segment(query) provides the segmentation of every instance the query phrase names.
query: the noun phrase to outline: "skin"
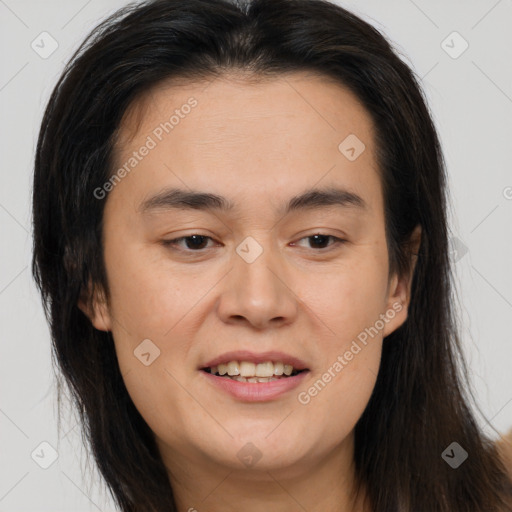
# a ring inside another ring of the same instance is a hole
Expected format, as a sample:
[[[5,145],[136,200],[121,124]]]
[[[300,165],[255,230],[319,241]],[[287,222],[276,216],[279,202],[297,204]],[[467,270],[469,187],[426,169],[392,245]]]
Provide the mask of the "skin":
[[[199,104],[109,192],[104,213],[104,254],[109,290],[109,301],[99,292],[89,315],[96,329],[112,331],[121,371],[132,400],[155,435],[172,484],[179,510],[217,511],[366,510],[361,501],[350,503],[355,471],[353,467],[354,427],[368,403],[379,369],[382,339],[406,321],[412,275],[388,275],[389,258],[386,244],[382,188],[375,159],[374,128],[369,114],[350,91],[318,75],[293,73],[259,83],[248,83],[243,76],[230,75],[210,83],[161,85],[131,107],[122,122],[116,157],[116,166],[122,166],[161,122],[193,96]],[[304,360],[310,372],[300,387],[267,402],[243,403],[211,385],[198,370],[199,365],[229,350],[282,351]],[[225,196],[237,205],[233,212],[160,209],[144,216],[139,209],[145,199],[169,186],[205,191]],[[278,209],[292,197],[314,187],[331,185],[341,187],[359,194],[368,205],[366,210],[336,206],[295,212],[284,217]],[[358,335],[392,309],[396,313],[316,396],[304,405],[298,401],[298,393],[311,387],[349,348]],[[350,134],[355,134],[367,147],[355,161],[349,161],[337,146]],[[264,252],[249,264],[234,251],[247,236],[254,237]],[[160,349],[160,356],[146,367],[133,353],[143,339],[149,339]],[[255,465],[246,468],[236,453],[250,441],[263,456]],[[199,251],[182,240],[175,249],[160,242],[194,234],[210,236]],[[347,241],[337,247],[333,239],[318,243],[308,237],[321,232]],[[420,232],[414,232],[417,249]]]

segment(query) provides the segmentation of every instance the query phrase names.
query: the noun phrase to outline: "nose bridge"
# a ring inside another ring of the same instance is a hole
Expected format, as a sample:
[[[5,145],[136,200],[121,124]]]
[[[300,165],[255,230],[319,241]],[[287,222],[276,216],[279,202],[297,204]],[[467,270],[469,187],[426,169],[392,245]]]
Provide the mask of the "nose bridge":
[[[237,261],[237,270],[241,275],[240,284],[247,289],[245,292],[248,296],[252,293],[256,296],[260,294],[274,295],[279,292],[279,288],[276,270],[270,270],[279,266],[270,239],[264,246],[259,242],[254,239],[250,238],[237,247],[237,254],[242,261]],[[270,299],[270,295],[266,298]]]
[[[283,285],[278,278],[279,257],[275,253],[275,249],[273,245],[271,233],[268,233],[264,236],[259,236],[257,241],[252,235],[247,237],[237,246],[236,251],[239,261],[236,261],[236,272],[240,277],[237,281],[241,285],[244,295],[248,297],[253,297],[253,302],[267,302],[269,307],[272,301],[276,301],[276,295],[280,294]]]
[[[248,236],[237,246],[229,285],[224,294],[221,303],[220,312],[226,322],[233,317],[243,317],[252,324],[262,327],[268,322],[278,319],[282,322],[289,322],[296,313],[297,308],[295,296],[286,284],[285,273],[282,264],[282,259],[275,248],[271,237],[267,232],[267,236],[256,237]]]

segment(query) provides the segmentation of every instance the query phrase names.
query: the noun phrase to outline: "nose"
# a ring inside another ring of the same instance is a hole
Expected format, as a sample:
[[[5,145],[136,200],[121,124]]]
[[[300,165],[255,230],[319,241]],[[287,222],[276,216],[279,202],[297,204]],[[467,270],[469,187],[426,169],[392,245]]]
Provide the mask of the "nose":
[[[278,255],[272,254],[270,249],[266,248],[255,261],[249,262],[235,253],[233,260],[234,267],[224,280],[223,289],[219,300],[217,312],[224,323],[246,323],[256,329],[264,329],[293,323],[298,313],[299,307],[299,300],[296,292],[293,288],[293,283],[285,269]]]

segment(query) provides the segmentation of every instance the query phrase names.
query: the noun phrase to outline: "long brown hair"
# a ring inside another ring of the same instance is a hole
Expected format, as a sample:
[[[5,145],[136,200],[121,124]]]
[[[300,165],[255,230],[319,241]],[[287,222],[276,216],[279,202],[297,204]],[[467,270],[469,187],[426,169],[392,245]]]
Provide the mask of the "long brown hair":
[[[454,315],[446,214],[447,196],[445,167],[437,135],[417,78],[377,30],[343,8],[324,0],[259,0],[240,2],[224,0],[155,0],[124,8],[98,26],[77,51],[56,85],[43,118],[36,152],[33,197],[34,248],[33,271],[51,328],[54,362],[58,369],[59,415],[63,384],[68,387],[96,463],[118,505],[124,512],[176,510],[169,478],[149,428],[130,399],[119,370],[111,334],[96,330],[76,304],[89,284],[107,291],[101,241],[104,200],[95,200],[94,191],[110,177],[115,135],[125,110],[144,92],[163,80],[215,78],[235,69],[257,78],[276,76],[291,71],[315,71],[349,88],[368,109],[376,128],[376,142],[385,202],[386,231],[391,272],[406,273],[410,261],[407,242],[416,224],[423,228],[413,283],[408,320],[384,340],[381,367],[371,399],[355,429],[355,465],[359,483],[366,486],[373,511],[485,512],[511,509],[512,485],[492,443],[481,433],[470,408],[472,397]],[[468,453],[468,459],[455,470],[442,454],[455,442]]]

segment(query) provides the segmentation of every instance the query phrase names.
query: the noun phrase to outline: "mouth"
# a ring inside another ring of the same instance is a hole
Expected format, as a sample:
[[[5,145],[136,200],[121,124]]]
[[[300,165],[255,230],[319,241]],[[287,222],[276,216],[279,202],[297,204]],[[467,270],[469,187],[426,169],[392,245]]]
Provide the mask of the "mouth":
[[[270,402],[281,398],[290,397],[290,392],[301,384],[310,372],[307,368],[296,368],[292,365],[276,361],[266,361],[262,363],[254,363],[246,361],[231,360],[231,361],[201,368],[200,373],[205,376],[205,381],[221,392],[226,393],[239,402]]]
[[[227,362],[201,368],[201,370],[212,375],[223,378],[245,383],[266,383],[286,379],[297,376],[299,374],[309,370],[306,368],[297,368],[290,364],[279,361],[267,361],[259,363],[255,363],[250,361],[232,360]]]
[[[198,368],[200,374],[204,376],[204,382],[208,385],[240,402],[267,402],[290,397],[291,391],[303,383],[311,371],[302,360],[280,351],[270,351],[259,353],[243,350],[228,352],[202,364]]]

